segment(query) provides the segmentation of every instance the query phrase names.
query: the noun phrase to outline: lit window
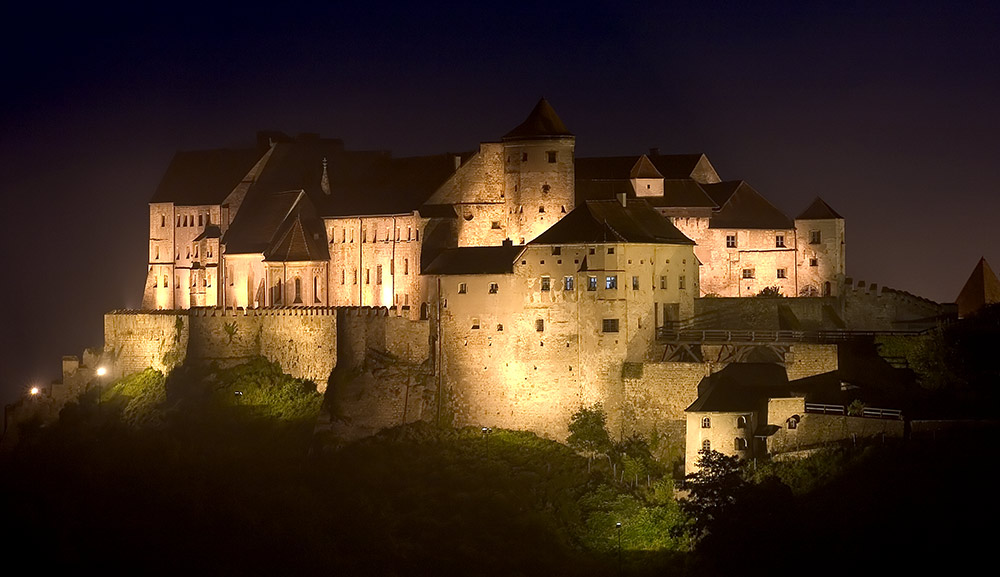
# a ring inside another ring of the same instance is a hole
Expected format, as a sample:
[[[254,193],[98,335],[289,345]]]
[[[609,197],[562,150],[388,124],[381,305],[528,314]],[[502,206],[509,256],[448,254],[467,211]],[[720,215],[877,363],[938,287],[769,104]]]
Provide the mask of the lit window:
[[[810,244],[821,244],[821,231],[817,230],[810,230]]]
[[[632,289],[635,290],[639,290],[639,277],[637,276],[633,276],[632,279]]]
[[[556,163],[557,156],[557,152],[555,151],[547,151],[547,159],[548,163]]]
[[[574,291],[574,276],[565,276],[564,279],[564,290],[569,291]]]
[[[489,285],[489,294],[497,294],[498,292],[498,284],[493,282],[492,281]]]
[[[660,289],[664,289],[664,290],[668,288],[668,277],[664,275],[660,277]]]
[[[737,238],[735,234],[726,234],[726,248],[737,248]]]
[[[595,276],[589,276],[588,279],[588,291],[596,291],[597,289],[597,277]]]
[[[550,287],[551,285],[550,281],[550,277],[546,276],[542,276],[544,277],[541,277],[541,291],[545,292],[546,291],[550,291]]]
[[[778,248],[785,248],[785,239],[784,234],[778,234],[775,238],[775,247]]]
[[[742,278],[745,279],[753,279],[754,277],[754,269],[744,268],[746,269],[742,269]]]
[[[784,279],[787,278],[787,270],[784,268],[778,268],[776,272],[776,278],[780,279]]]
[[[467,292],[467,283],[462,282],[464,283],[459,283],[458,293],[461,294],[466,294]]]
[[[536,324],[535,324],[537,333],[538,332],[543,332],[544,330],[544,319],[536,319]]]
[[[607,333],[615,333],[619,332],[619,319],[615,318],[616,319],[602,319],[602,332]]]
[[[617,289],[617,275],[607,275],[606,278],[606,289],[612,290],[613,289]]]
[[[702,420],[701,424],[701,428],[708,429],[706,428],[711,428],[711,422],[710,417],[703,417]]]

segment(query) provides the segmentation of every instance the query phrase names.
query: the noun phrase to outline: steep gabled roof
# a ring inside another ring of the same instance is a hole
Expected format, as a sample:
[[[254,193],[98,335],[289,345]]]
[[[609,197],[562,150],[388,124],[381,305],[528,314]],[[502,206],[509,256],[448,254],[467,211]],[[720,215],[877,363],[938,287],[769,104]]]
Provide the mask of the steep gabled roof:
[[[541,98],[529,115],[526,120],[503,136],[503,140],[536,139],[567,137],[574,136],[567,128],[546,99]]]
[[[278,229],[289,215],[302,191],[293,190],[267,194],[260,192],[247,198],[223,238],[227,254],[253,254],[264,253],[270,246]]]
[[[629,175],[631,179],[646,178],[663,178],[663,176],[644,153],[639,158],[633,166]]]
[[[815,220],[838,219],[843,219],[843,217],[835,211],[824,201],[818,196],[795,220]]]
[[[325,228],[312,203],[306,195],[301,194],[290,212],[275,232],[269,247],[264,251],[264,260],[269,261],[294,262],[311,261],[329,261],[329,253]]]
[[[503,245],[499,246],[465,247],[446,249],[425,267],[421,274],[434,275],[494,274],[505,274],[513,272],[513,265],[525,247],[521,245]]]
[[[745,181],[736,181],[702,185],[711,198],[720,206],[719,210],[710,220],[710,228],[771,229],[794,229],[794,222],[764,198]]]
[[[678,244],[690,245],[694,243],[642,199],[629,199],[624,207],[618,200],[594,201],[587,201],[576,208],[528,244],[567,244],[609,242],[624,242]]]
[[[983,256],[977,264],[956,300],[959,316],[964,317],[976,312],[985,305],[1000,302],[1000,282],[988,263]]]
[[[245,149],[224,149],[193,151],[180,151],[176,153],[150,201],[152,203],[171,202],[177,205],[197,206],[221,204],[225,199],[250,171],[263,154],[260,150],[253,148]]]
[[[690,207],[718,208],[717,204],[708,196],[700,184],[692,180],[665,180],[663,199],[653,204],[655,206],[692,208]],[[650,197],[645,200],[658,200]]]

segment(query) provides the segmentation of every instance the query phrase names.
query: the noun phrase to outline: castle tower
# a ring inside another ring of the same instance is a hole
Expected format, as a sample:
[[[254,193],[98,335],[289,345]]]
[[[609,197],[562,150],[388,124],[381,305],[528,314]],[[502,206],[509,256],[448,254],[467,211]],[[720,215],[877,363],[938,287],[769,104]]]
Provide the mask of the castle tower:
[[[836,296],[841,293],[845,277],[845,220],[818,196],[809,207],[795,219],[797,256],[796,267],[799,296]]]
[[[517,244],[528,242],[549,228],[574,208],[575,194],[575,175],[574,164],[575,136],[569,132],[550,104],[544,98],[539,101],[526,120],[503,137],[504,187],[508,236]]]

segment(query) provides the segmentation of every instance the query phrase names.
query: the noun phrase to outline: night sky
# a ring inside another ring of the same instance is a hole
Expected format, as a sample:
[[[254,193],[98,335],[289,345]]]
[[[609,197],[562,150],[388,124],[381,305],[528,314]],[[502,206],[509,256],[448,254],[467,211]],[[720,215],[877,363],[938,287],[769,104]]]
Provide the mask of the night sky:
[[[577,156],[638,154],[656,146],[664,153],[706,152],[723,179],[744,179],[793,218],[819,195],[848,220],[847,275],[941,301],[953,301],[981,255],[1000,267],[1000,248],[995,227],[1000,217],[1000,72],[1000,10],[987,4],[912,3],[897,8],[865,2],[794,3],[791,7],[689,3],[656,9],[619,3],[598,7],[582,3],[542,8],[509,2],[492,12],[472,12],[467,3],[429,12],[359,12],[272,3],[266,11],[187,10],[170,3],[159,12],[116,12],[42,4],[2,8],[3,105],[0,109],[0,181],[3,246],[0,399],[7,403],[29,385],[58,377],[60,356],[101,344],[104,311],[139,307],[147,260],[148,201],[175,150],[250,145],[261,128],[342,138],[351,149],[388,149],[398,156],[471,150],[515,127],[544,95],[577,137]]]

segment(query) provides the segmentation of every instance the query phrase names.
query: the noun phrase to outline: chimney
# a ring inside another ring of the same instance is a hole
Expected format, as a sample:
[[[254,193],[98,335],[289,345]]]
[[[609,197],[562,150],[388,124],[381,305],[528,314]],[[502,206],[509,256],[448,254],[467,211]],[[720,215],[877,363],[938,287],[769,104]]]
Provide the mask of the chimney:
[[[616,196],[618,201],[621,205],[622,207],[626,207],[627,205],[626,194],[625,192],[620,192],[616,194]]]
[[[455,155],[453,156],[454,168],[456,171],[460,168],[461,164],[461,156],[459,155]]]
[[[502,241],[502,246],[507,247],[512,247],[513,245],[513,241],[509,238],[507,238]]]

